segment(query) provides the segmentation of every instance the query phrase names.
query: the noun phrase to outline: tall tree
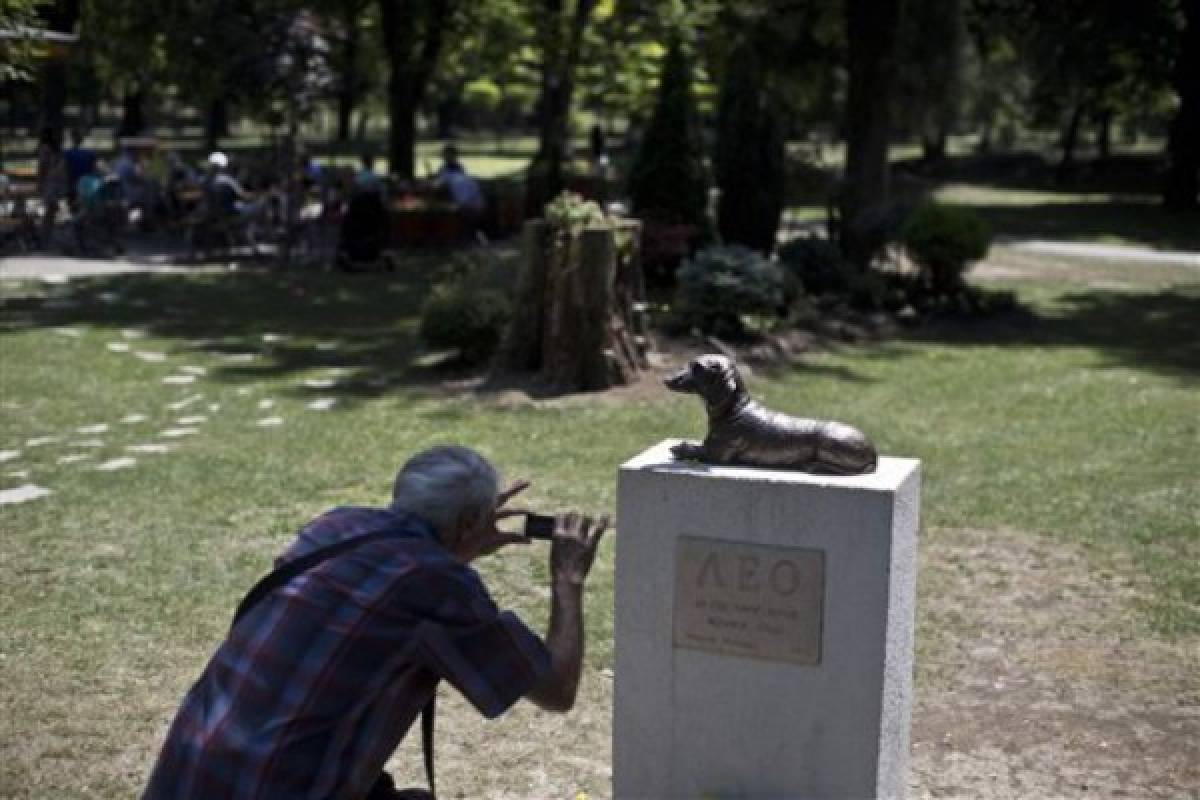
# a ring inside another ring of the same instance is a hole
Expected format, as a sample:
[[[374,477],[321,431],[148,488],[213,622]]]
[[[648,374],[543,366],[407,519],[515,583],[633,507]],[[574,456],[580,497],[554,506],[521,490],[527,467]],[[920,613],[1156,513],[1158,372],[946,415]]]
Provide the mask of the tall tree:
[[[61,134],[64,124],[64,113],[68,89],[67,83],[68,65],[64,54],[51,51],[50,57],[44,59],[40,76],[42,91],[41,116],[40,123],[42,127]],[[80,11],[80,0],[55,0],[40,8],[41,22],[47,31],[62,34],[73,34],[79,21]]]
[[[392,173],[408,178],[414,177],[417,132],[416,117],[437,64],[454,14],[458,6],[458,0],[379,0],[381,32],[389,67],[387,88],[389,112],[388,156]]]
[[[527,213],[531,216],[538,216],[545,202],[557,195],[565,185],[564,164],[568,153],[569,122],[575,75],[582,51],[584,33],[596,0],[535,0],[535,23],[542,64],[541,89],[538,106],[539,147],[530,170],[532,181],[527,192]]]
[[[865,270],[881,243],[878,238],[878,229],[888,209],[889,185],[888,149],[890,132],[890,115],[895,69],[894,57],[900,0],[845,0],[845,13],[849,74],[845,119],[846,155],[845,179],[841,194],[841,246],[848,260]]]
[[[961,0],[905,0],[899,35],[897,67],[896,107],[897,123],[920,138],[926,160],[934,161],[944,157],[947,138],[957,119],[962,77],[964,29]]]
[[[1180,102],[1179,108],[1171,124],[1168,146],[1169,168],[1163,199],[1169,207],[1182,209],[1196,208],[1200,189],[1200,0],[1181,0],[1186,24],[1181,35],[1181,47],[1175,69],[1175,86]]]
[[[716,149],[713,161],[716,182],[720,190],[717,209],[718,230],[724,242],[741,244],[763,253],[770,253],[773,249],[783,206],[785,174],[785,142],[776,98],[771,91],[768,73],[753,41],[747,40],[731,52],[725,76],[721,84],[718,104]]]

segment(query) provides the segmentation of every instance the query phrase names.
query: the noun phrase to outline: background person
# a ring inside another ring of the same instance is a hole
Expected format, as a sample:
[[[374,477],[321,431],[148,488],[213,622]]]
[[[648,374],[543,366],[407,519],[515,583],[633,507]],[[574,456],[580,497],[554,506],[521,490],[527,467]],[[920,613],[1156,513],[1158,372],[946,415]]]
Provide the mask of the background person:
[[[507,545],[529,542],[523,535],[500,532],[496,521],[525,513],[502,508],[527,482],[499,493],[496,470],[476,452],[462,447],[438,447],[409,459],[397,476],[388,508],[336,508],[309,522],[279,559],[282,564],[344,539],[382,530],[387,535],[322,562],[263,598],[235,624],[183,701],[143,795],[150,800],[200,798],[374,798],[397,797],[382,767],[445,678],[486,717],[497,717],[523,696],[547,711],[569,711],[576,699],[583,657],[583,587],[606,523],[571,514],[558,518],[550,553],[552,600],[548,631],[544,642],[511,612],[498,610],[470,563]]]

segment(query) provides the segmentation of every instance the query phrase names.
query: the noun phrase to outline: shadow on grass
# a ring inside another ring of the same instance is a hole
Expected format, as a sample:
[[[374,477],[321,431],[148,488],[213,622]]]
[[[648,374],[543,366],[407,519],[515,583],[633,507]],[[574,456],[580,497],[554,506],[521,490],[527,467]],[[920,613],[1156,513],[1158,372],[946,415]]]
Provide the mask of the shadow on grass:
[[[1051,308],[1035,310],[1024,309],[985,320],[942,320],[905,334],[902,339],[913,342],[1011,347],[1086,347],[1096,349],[1103,359],[1102,366],[1150,370],[1190,385],[1200,381],[1200,285],[1185,285],[1154,292],[1133,293],[1104,291],[1070,292],[1060,296]]]
[[[178,275],[122,275],[75,278],[62,287],[23,283],[8,291],[0,308],[0,349],[3,337],[30,329],[81,326],[110,331],[113,341],[122,341],[121,330],[137,329],[152,337],[177,340],[171,352],[209,357],[209,378],[234,385],[327,369],[340,370],[333,386],[296,386],[297,395],[334,395],[346,401],[380,396],[397,387],[430,384],[454,375],[450,371],[425,367],[416,362],[420,349],[416,331],[420,310],[438,268],[447,257],[432,255],[408,260],[401,272],[385,274],[254,273]],[[137,339],[128,343],[137,350]]]
[[[1112,201],[1101,203],[1037,203],[1022,205],[971,205],[961,206],[981,215],[997,233],[1020,238],[1038,238],[1094,242],[1106,239],[1115,242],[1129,242],[1160,249],[1192,251],[1200,250],[1200,212],[1173,212],[1153,203]]]

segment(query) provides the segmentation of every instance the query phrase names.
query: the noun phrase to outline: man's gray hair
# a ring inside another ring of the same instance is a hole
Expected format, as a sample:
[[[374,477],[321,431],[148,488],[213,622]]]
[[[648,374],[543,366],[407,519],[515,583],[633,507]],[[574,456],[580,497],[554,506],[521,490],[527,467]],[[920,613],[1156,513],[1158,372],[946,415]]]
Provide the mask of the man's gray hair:
[[[439,446],[424,451],[414,456],[401,468],[394,482],[392,507],[418,515],[434,526],[439,535],[451,530],[465,511],[474,514],[490,510],[496,501],[498,489],[498,476],[493,466],[476,451],[460,446]]]

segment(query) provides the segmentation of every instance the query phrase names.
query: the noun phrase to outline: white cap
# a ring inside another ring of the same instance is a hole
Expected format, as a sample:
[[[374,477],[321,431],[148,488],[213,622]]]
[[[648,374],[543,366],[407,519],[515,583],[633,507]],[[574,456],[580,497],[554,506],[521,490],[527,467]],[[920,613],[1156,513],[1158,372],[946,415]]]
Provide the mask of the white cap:
[[[208,165],[218,168],[227,168],[229,163],[228,158],[223,152],[215,151],[208,158]]]

